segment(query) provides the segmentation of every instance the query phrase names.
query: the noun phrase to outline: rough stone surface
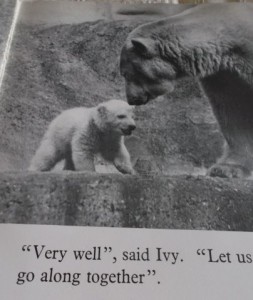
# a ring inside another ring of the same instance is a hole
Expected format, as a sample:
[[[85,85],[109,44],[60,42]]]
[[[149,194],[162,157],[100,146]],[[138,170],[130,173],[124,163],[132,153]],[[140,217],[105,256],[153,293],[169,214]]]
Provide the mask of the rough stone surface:
[[[132,176],[126,176],[76,173],[72,172],[60,173],[0,173],[0,222],[41,224],[76,225],[124,227],[166,228],[175,229],[201,229],[224,230],[253,231],[253,183],[249,181],[228,181],[203,177],[182,176],[170,177],[165,176],[159,177],[148,177],[144,178]]]

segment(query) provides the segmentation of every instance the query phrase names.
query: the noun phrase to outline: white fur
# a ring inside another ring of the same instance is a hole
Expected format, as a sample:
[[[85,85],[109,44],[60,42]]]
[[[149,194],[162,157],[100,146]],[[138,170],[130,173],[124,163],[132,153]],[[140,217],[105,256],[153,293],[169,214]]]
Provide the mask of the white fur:
[[[123,135],[129,135],[135,126],[132,114],[132,107],[125,102],[120,100],[111,100],[92,108],[79,107],[64,111],[51,122],[31,163],[29,170],[34,171],[50,171],[60,160],[65,160],[65,165],[64,169],[68,170],[89,171],[95,171],[94,160],[94,155],[99,154],[108,161],[112,162],[121,173],[135,174],[130,161],[130,156],[125,146]]]

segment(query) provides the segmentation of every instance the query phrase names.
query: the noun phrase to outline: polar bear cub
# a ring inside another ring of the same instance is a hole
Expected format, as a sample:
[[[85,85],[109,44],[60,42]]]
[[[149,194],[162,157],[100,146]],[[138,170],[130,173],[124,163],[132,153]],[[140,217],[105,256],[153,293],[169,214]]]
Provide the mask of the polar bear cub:
[[[78,107],[64,111],[52,121],[47,130],[36,153],[31,162],[29,170],[34,171],[50,171],[60,160],[65,160],[64,170],[91,171],[95,171],[94,158],[95,154],[99,154],[107,161],[112,162],[121,173],[134,174],[135,172],[131,164],[129,153],[124,143],[124,136],[130,135],[136,127],[133,117],[133,107],[121,100],[112,100],[102,103],[93,108]]]

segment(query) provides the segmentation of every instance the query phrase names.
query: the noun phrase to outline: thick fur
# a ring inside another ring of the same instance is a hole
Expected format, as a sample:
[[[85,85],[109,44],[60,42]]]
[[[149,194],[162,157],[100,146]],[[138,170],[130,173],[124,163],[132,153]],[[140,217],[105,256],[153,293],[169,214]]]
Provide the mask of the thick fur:
[[[92,108],[79,107],[67,110],[63,112],[53,120],[49,126],[35,155],[32,160],[29,170],[34,171],[50,171],[60,160],[65,160],[65,165],[64,169],[68,170],[89,171],[95,171],[94,160],[94,155],[99,154],[108,161],[113,163],[118,170],[123,173],[131,174],[135,174],[130,161],[130,156],[124,144],[124,135],[129,135],[135,128],[135,123],[133,119],[133,108],[123,101],[117,100],[111,100]]]
[[[175,82],[186,76],[198,77],[209,99],[216,117],[227,143],[223,156],[216,165],[212,166],[208,173],[212,176],[231,177],[241,177],[248,176],[253,169],[253,16],[253,4],[214,4],[200,5],[175,16],[155,22],[140,26],[130,34],[122,50],[121,57],[121,73],[125,78],[127,99],[130,104],[139,105],[144,104],[153,99],[172,90]]]

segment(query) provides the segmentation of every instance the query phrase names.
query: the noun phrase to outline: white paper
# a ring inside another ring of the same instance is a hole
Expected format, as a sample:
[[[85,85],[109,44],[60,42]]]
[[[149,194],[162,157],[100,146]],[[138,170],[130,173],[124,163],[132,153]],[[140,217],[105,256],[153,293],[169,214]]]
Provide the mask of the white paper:
[[[253,257],[253,233],[247,233],[204,231],[161,230],[153,229],[132,229],[31,225],[2,225],[0,227],[0,246],[1,294],[5,295],[4,299],[38,299],[52,299],[56,300],[79,299],[134,299],[186,299],[190,300],[247,299],[252,299]],[[74,257],[79,254],[84,253],[81,260]]]

